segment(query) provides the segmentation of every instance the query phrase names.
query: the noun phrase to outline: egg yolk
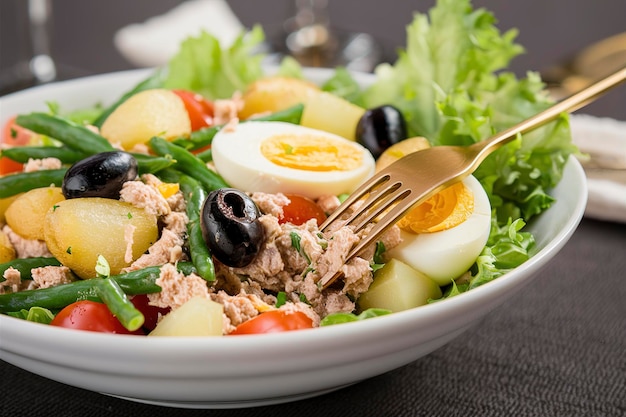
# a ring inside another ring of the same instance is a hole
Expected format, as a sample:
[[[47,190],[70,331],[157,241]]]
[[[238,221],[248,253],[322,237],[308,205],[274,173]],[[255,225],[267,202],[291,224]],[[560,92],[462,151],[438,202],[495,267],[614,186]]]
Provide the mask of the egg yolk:
[[[462,223],[473,213],[474,207],[474,197],[472,192],[461,181],[443,190],[427,200],[423,203],[413,208],[398,222],[398,226],[405,231],[415,233],[431,233],[446,230],[456,226]]]
[[[348,171],[353,170],[361,166],[363,162],[363,156],[350,143],[312,134],[277,134],[263,141],[261,145],[261,152],[263,156],[273,163],[282,166],[302,170],[323,172],[324,171]]]

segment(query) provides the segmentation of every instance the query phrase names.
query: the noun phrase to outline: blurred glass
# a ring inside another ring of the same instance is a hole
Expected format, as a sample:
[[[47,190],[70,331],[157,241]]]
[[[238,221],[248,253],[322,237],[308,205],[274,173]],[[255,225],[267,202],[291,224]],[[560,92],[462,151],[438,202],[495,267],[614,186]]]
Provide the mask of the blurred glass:
[[[381,47],[371,35],[364,33],[356,33],[343,31],[333,26],[328,11],[328,0],[295,0],[295,13],[284,22],[284,36],[277,48],[280,53],[291,55],[303,65],[313,67],[328,67],[343,66],[349,69],[358,71],[371,72],[380,61],[382,56]]]
[[[15,18],[13,32],[9,40],[13,43],[12,47],[16,50],[15,62],[12,66],[3,69],[0,75],[0,94],[4,94],[34,85],[50,82],[57,79],[57,67],[51,55],[50,44],[51,9],[52,5],[51,0],[32,0],[13,2],[8,2],[4,4],[3,12],[11,12]],[[7,36],[6,31],[2,36]]]

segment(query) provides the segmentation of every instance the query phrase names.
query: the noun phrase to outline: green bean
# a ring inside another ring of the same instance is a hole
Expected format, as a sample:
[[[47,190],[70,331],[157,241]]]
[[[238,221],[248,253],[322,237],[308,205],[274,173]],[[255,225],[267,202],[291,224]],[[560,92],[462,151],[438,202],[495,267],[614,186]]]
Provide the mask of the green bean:
[[[107,306],[111,312],[128,331],[137,331],[143,324],[145,319],[142,313],[136,308],[123,291],[119,284],[115,280],[108,278],[96,278],[92,279],[95,283],[97,293],[99,297]]]
[[[21,126],[40,134],[46,135],[63,143],[70,148],[84,153],[90,155],[114,150],[113,146],[103,137],[87,128],[60,117],[44,113],[31,113],[27,115],[19,115],[16,119],[16,123]]]
[[[174,140],[173,143],[186,149],[191,150],[196,150],[210,145],[214,137],[223,127],[223,125],[207,127],[192,132],[189,138],[179,138]],[[302,104],[298,104],[281,111],[280,111],[264,116],[248,119],[241,122],[244,123],[247,121],[278,121],[299,124],[300,122],[304,107]]]
[[[96,289],[94,279],[89,280],[82,280],[47,288],[22,291],[16,293],[0,294],[0,313],[18,311],[36,306],[51,309],[60,309],[76,301],[85,300],[101,301]],[[160,275],[160,266],[155,266],[109,277],[117,282],[125,294],[130,295],[158,293],[162,288],[155,283]],[[196,269],[189,263],[177,263],[177,269],[187,276]]]
[[[201,160],[206,163],[212,161],[212,148],[211,150],[210,148],[196,154],[196,158],[197,157]]]
[[[8,175],[0,177],[0,198],[5,198],[36,188],[40,188],[49,186],[53,184],[61,187],[66,170],[67,169],[56,169],[54,170],[45,170],[30,172],[26,172]]]
[[[187,215],[189,220],[188,225],[188,242],[191,259],[197,270],[197,274],[207,281],[215,281],[215,271],[212,256],[202,235],[201,220],[202,207],[206,198],[207,194],[197,181],[186,175],[181,175],[179,182],[185,198]]]
[[[32,279],[31,270],[36,268],[48,266],[59,266],[60,262],[56,258],[50,257],[38,257],[36,258],[31,258],[15,259],[0,265],[0,282],[4,281],[3,275],[6,270],[12,267],[20,272],[22,280]]]
[[[150,155],[143,154],[131,153],[137,161],[138,165],[138,170],[139,174],[152,173],[156,173],[173,165],[176,162],[170,157],[166,156],[162,157],[158,157]]]
[[[140,82],[136,86],[126,93],[116,102],[103,111],[93,124],[100,128],[108,116],[120,105],[133,95],[139,92],[150,89],[159,88],[163,86],[163,81],[165,73],[164,71],[159,69],[147,78]]]
[[[84,153],[71,149],[65,146],[58,147],[52,146],[19,146],[5,149],[0,152],[0,155],[21,163],[26,163],[30,159],[41,159],[51,157],[59,159],[63,164],[72,164],[82,159],[86,156]]]
[[[169,156],[175,160],[174,167],[195,179],[208,191],[210,191],[221,188],[228,187],[228,184],[216,173],[208,168],[204,162],[188,151],[161,138],[157,137],[153,137],[149,142],[150,147],[157,155],[164,156]]]
[[[300,124],[302,115],[304,108],[304,104],[297,104],[284,110],[279,111],[263,116],[247,119],[247,121],[278,121],[290,123],[295,124]]]

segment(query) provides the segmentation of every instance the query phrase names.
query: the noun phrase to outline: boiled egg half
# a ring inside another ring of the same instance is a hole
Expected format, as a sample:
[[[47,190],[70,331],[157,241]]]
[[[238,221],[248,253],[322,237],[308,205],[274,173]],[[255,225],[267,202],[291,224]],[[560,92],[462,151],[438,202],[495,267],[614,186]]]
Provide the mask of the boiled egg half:
[[[238,125],[231,129],[223,129],[217,133],[212,142],[213,161],[218,172],[231,186],[247,192],[259,191],[269,193],[296,193],[315,199],[323,195],[349,193],[353,191],[366,179],[374,173],[375,161],[369,151],[357,143],[327,132],[284,122],[259,122],[249,121]]]
[[[431,206],[417,210],[399,221],[401,228],[402,243],[389,251],[388,255],[409,265],[431,278],[441,286],[447,285],[467,271],[475,261],[487,242],[491,225],[491,206],[487,195],[476,177],[470,176],[449,190],[449,195],[431,199]],[[451,199],[455,207],[448,207]],[[444,211],[448,212],[444,216],[440,215]]]

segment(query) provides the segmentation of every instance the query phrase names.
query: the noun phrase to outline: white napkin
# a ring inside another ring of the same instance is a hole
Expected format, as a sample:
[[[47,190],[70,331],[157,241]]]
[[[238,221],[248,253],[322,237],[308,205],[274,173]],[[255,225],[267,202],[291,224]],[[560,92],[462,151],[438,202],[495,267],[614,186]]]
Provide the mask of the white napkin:
[[[583,114],[571,115],[571,125],[573,141],[588,158],[582,157],[581,161],[587,175],[588,185],[588,201],[584,216],[601,220],[621,222],[626,222],[626,122],[608,118],[600,118]]]
[[[232,11],[225,0],[189,0],[184,2],[162,15],[153,17],[142,23],[137,23],[126,26],[117,31],[114,37],[114,45],[127,60],[138,67],[152,67],[164,65],[178,50],[181,42],[189,36],[196,36],[203,30],[213,35],[219,40],[221,45],[229,46],[244,28],[242,24]]]

